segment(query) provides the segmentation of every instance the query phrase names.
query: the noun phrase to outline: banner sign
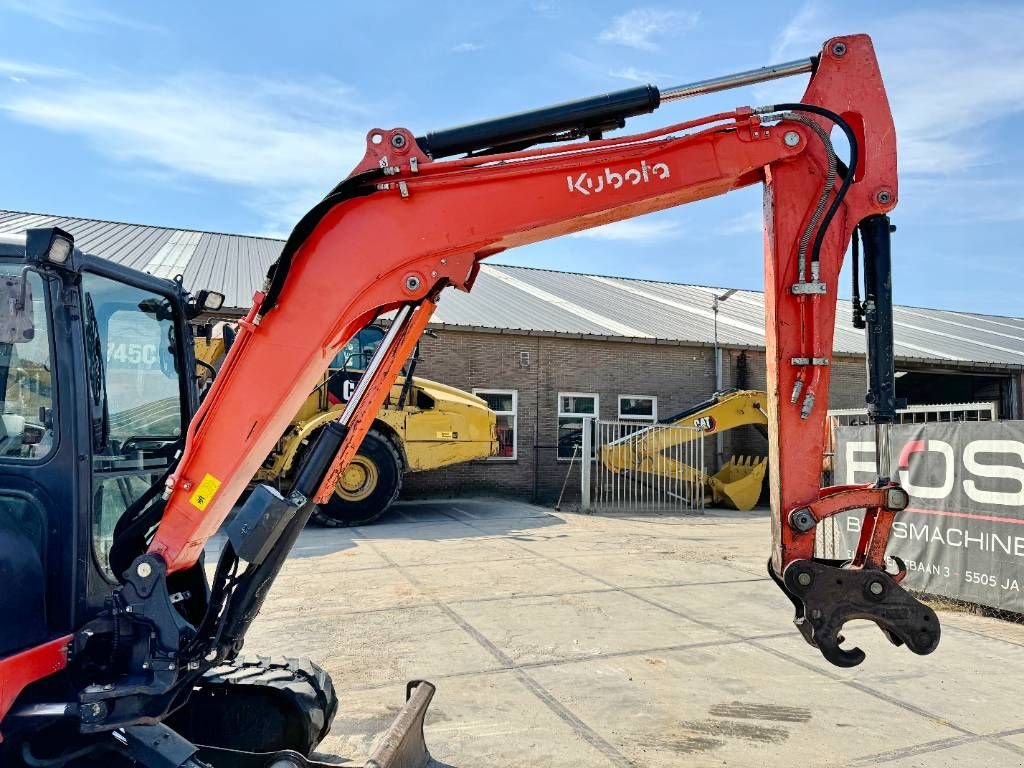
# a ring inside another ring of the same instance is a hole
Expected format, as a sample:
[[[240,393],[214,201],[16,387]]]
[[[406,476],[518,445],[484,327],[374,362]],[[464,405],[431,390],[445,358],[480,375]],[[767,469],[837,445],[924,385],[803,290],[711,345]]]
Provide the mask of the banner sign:
[[[909,508],[897,515],[887,553],[904,559],[909,571],[904,585],[912,589],[1024,614],[1024,421],[906,424],[891,427],[892,463],[889,475],[900,482],[911,496]],[[872,482],[876,478],[874,426],[837,427],[834,464],[836,484]],[[825,556],[851,557],[858,538],[863,512],[852,512],[837,516],[834,531],[821,530],[821,541],[834,540],[834,549]]]

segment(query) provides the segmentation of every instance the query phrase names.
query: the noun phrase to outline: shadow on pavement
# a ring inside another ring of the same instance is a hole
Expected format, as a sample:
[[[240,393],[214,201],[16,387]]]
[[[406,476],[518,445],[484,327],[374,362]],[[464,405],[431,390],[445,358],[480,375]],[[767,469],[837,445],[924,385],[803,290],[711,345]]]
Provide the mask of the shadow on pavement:
[[[337,553],[354,547],[358,540],[370,541],[379,540],[444,541],[512,536],[519,532],[535,532],[541,528],[564,525],[564,521],[545,508],[513,500],[481,498],[431,499],[399,502],[373,524],[349,528],[328,528],[310,524],[299,537],[291,553],[290,558],[319,557]],[[206,546],[206,563],[216,563],[225,539],[219,532]]]

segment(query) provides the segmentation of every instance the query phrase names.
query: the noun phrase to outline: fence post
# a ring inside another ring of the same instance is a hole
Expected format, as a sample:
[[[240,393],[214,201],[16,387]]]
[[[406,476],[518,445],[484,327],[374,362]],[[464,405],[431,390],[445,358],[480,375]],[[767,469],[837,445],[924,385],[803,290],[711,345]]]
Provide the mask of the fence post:
[[[581,510],[585,512],[591,511],[591,477],[593,449],[592,444],[594,419],[585,417],[583,421],[581,469]]]

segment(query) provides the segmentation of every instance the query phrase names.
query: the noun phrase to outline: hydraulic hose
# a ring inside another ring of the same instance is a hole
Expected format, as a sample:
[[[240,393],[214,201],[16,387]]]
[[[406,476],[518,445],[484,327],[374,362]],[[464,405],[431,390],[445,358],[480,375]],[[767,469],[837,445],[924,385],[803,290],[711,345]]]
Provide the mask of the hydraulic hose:
[[[784,103],[759,108],[755,110],[755,114],[785,111],[802,112],[810,113],[826,118],[842,129],[850,145],[849,161],[847,171],[834,198],[825,215],[815,237],[811,253],[812,264],[817,264],[820,259],[820,252],[824,236],[852,183],[859,161],[859,144],[852,128],[847,121],[838,114],[826,108],[811,104],[797,103]]]

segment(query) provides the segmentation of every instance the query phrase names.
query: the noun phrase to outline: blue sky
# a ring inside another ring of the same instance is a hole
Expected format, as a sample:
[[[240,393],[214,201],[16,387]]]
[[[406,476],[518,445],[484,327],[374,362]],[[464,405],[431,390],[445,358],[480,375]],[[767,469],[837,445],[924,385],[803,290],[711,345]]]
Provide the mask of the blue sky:
[[[1020,262],[1024,208],[1017,178],[1024,154],[1013,125],[1024,107],[1024,4],[848,2],[623,3],[546,0],[479,2],[95,3],[90,0],[0,0],[0,110],[0,207],[228,232],[285,235],[298,217],[362,157],[365,133],[371,127],[407,126],[416,133],[650,81],[665,86],[813,54],[829,35],[865,31],[874,36],[900,139],[901,203],[895,214],[896,301],[905,304],[1024,316]],[[498,262],[756,289],[762,286],[759,189],[751,190],[502,254]],[[629,126],[638,130],[736,106],[799,98],[806,80],[797,79],[666,106]]]

